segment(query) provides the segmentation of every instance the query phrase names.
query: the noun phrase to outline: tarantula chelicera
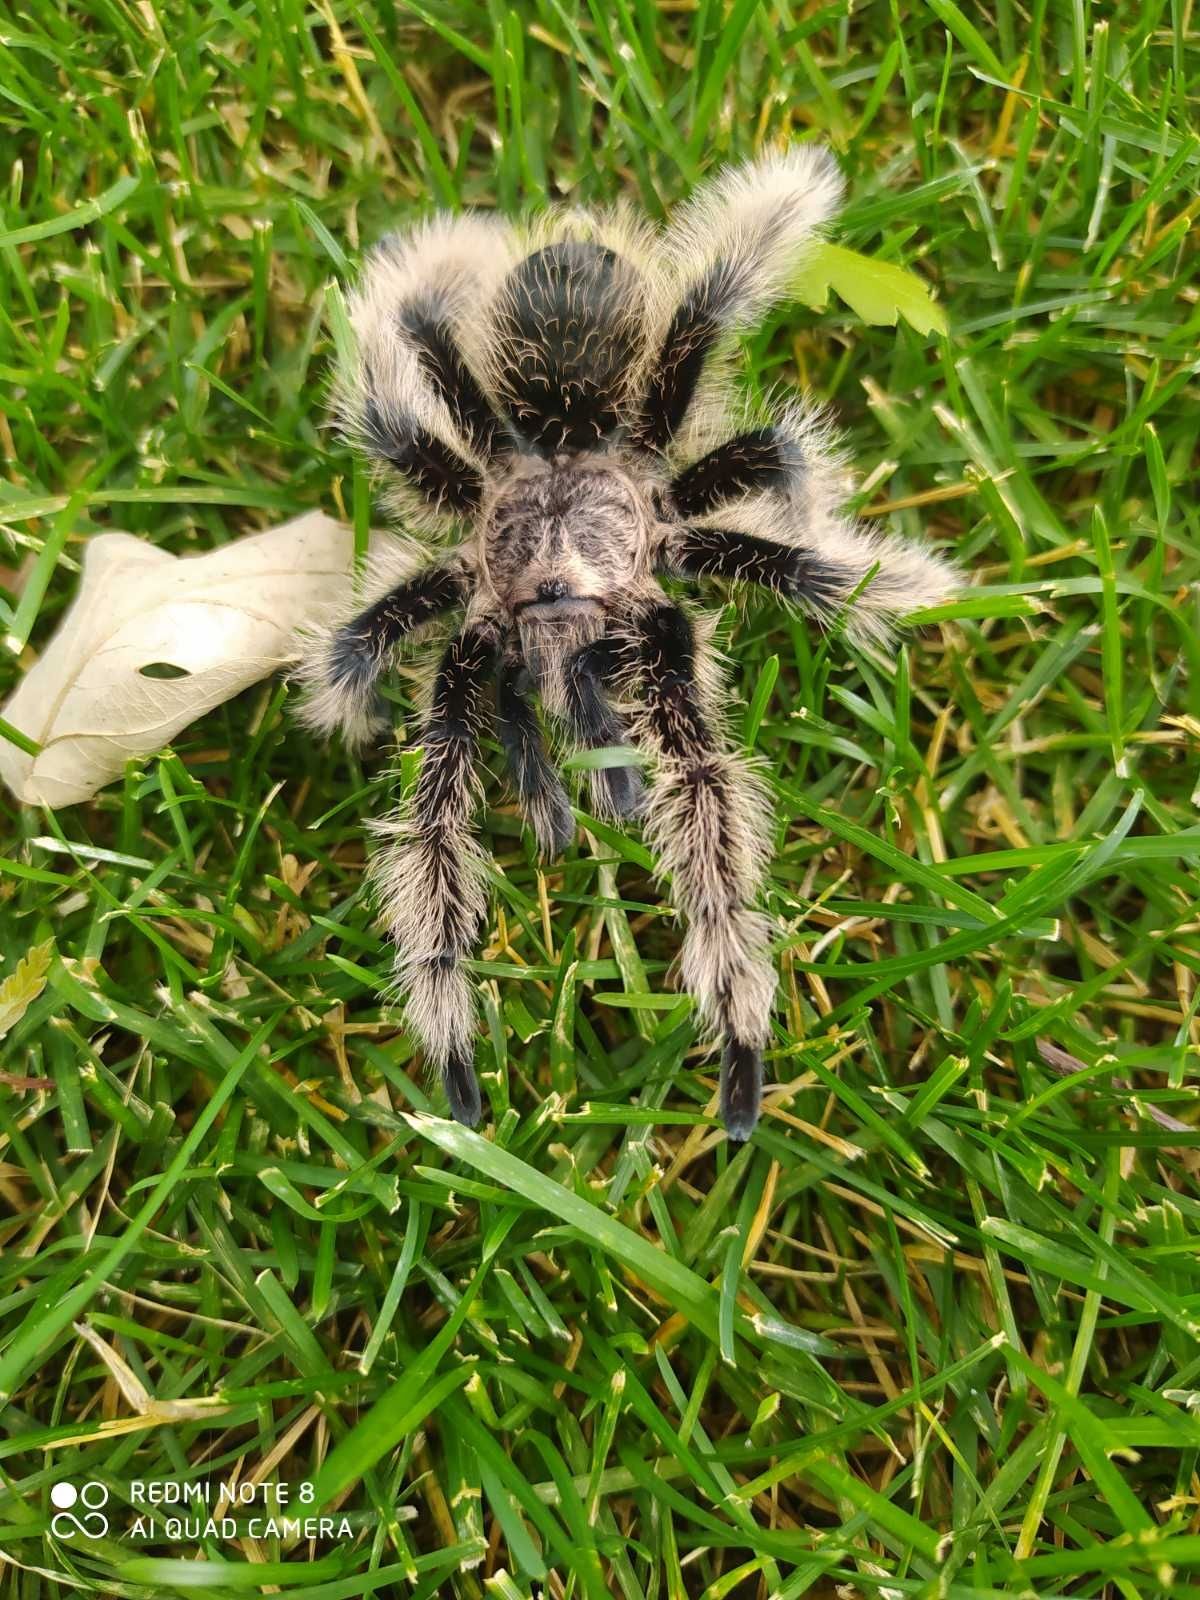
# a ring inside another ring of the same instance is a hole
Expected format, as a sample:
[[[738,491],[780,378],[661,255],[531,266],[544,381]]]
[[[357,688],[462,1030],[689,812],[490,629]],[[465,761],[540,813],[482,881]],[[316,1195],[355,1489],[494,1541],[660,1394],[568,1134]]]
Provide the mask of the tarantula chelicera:
[[[841,618],[848,633],[878,640],[897,615],[945,596],[953,571],[930,552],[868,533],[840,515],[841,477],[820,417],[797,403],[733,423],[721,357],[785,292],[807,245],[836,208],[841,180],[828,154],[806,145],[717,175],[661,231],[628,212],[553,211],[524,229],[482,215],[443,216],[387,239],[369,255],[349,307],[358,350],[337,376],[335,413],[342,428],[386,475],[400,515],[423,536],[370,567],[363,610],[329,627],[306,651],[304,717],[311,728],[363,742],[382,724],[378,682],[397,646],[441,616],[457,616],[431,680],[419,777],[401,809],[381,824],[371,872],[414,1034],[443,1075],[453,1116],[474,1125],[482,1113],[474,1067],[475,992],[464,968],[486,912],[481,849],[470,828],[479,795],[474,769],[495,680],[494,723],[525,818],[546,855],[561,851],[575,832],[571,802],[545,746],[540,714],[582,748],[632,747],[649,758],[648,784],[637,763],[598,765],[589,775],[592,813],[612,819],[639,815],[686,921],[680,973],[707,1031],[722,1044],[721,1115],[731,1139],[748,1139],[757,1122],[775,982],[768,920],[756,904],[768,854],[769,813],[760,780],[724,742],[710,629],[664,591],[659,578],[758,584],[823,623]]]

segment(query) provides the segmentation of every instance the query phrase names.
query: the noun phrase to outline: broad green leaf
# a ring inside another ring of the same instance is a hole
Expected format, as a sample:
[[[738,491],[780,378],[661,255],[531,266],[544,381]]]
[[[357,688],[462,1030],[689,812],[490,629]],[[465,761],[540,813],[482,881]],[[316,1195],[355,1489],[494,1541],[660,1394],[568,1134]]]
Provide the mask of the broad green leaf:
[[[947,333],[949,325],[944,310],[936,304],[922,278],[906,269],[830,243],[821,244],[808,259],[792,287],[797,298],[816,309],[825,309],[831,288],[866,324],[894,326],[901,315],[920,333]]]

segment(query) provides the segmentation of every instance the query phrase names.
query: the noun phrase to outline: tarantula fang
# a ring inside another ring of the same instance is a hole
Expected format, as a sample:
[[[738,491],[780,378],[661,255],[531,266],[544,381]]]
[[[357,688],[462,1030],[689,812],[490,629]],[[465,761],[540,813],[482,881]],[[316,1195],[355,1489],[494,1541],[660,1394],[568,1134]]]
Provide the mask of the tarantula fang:
[[[954,570],[931,552],[868,532],[841,514],[842,474],[820,415],[794,401],[733,425],[725,369],[732,344],[784,295],[806,248],[835,209],[842,184],[831,157],[809,144],[717,174],[660,231],[629,211],[554,210],[525,228],[483,215],[442,216],[386,239],[368,257],[349,307],[358,350],[336,379],[335,418],[388,483],[393,506],[420,542],[397,542],[370,567],[357,614],[335,621],[305,650],[303,717],[310,728],[361,744],[383,726],[378,683],[398,647],[439,618],[458,617],[436,663],[423,726],[423,760],[411,794],[376,829],[373,890],[391,936],[410,1029],[442,1073],[453,1117],[474,1125],[483,1109],[474,1067],[475,994],[465,968],[486,913],[482,851],[472,829],[480,737],[493,720],[523,814],[545,854],[559,853],[575,833],[570,799],[544,744],[542,716],[583,749],[632,746],[651,759],[648,784],[638,765],[599,766],[589,774],[592,812],[607,819],[639,816],[685,919],[680,974],[708,1034],[722,1043],[721,1114],[730,1139],[749,1139],[758,1119],[775,984],[768,919],[757,905],[768,858],[770,813],[760,779],[722,738],[719,681],[707,628],[662,588],[660,578],[757,584],[824,624],[839,619],[850,636],[880,641],[898,615],[946,596]]]

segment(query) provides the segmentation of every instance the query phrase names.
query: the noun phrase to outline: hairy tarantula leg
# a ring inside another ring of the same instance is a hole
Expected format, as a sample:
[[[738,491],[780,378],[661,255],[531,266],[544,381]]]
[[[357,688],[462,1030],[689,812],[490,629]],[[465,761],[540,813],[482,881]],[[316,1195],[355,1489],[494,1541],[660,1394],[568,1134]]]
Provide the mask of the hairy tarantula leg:
[[[455,563],[425,568],[371,604],[350,621],[318,641],[299,671],[306,692],[300,711],[301,720],[313,730],[327,735],[339,729],[349,745],[362,745],[382,721],[377,685],[393,649],[408,635],[441,614],[463,604],[468,596],[462,569]]]
[[[601,639],[583,647],[568,661],[565,679],[567,715],[575,737],[586,750],[626,745],[630,741],[626,725],[610,704],[603,688],[604,682],[612,678],[619,665],[619,647],[613,639]],[[645,784],[637,766],[594,768],[589,774],[591,791],[597,814],[603,817],[620,818],[634,815],[642,806]]]
[[[386,841],[370,863],[374,894],[396,949],[395,969],[398,985],[406,992],[408,1025],[432,1062],[441,1069],[453,1118],[470,1126],[479,1121],[483,1107],[473,1067],[475,995],[463,966],[473,947],[486,910],[482,851],[471,830],[471,816],[480,795],[475,769],[480,730],[486,714],[486,685],[495,665],[497,641],[493,628],[483,624],[464,629],[443,654],[434,683],[432,701],[423,736],[424,757],[408,806],[375,827]]]
[[[367,372],[361,417],[358,430],[365,452],[379,463],[388,465],[407,478],[434,510],[469,516],[479,511],[483,486],[479,472],[412,414],[398,407],[385,408]]]
[[[694,396],[705,363],[719,341],[725,319],[725,303],[731,298],[727,283],[731,273],[730,265],[722,260],[690,286],[676,310],[656,356],[643,400],[642,415],[633,431],[634,443],[654,452],[665,450],[681,427]]]
[[[713,576],[729,580],[755,583],[790,601],[803,604],[820,615],[831,616],[854,589],[854,575],[841,566],[806,549],[735,531],[687,527],[678,530],[665,549],[670,570],[687,577]]]
[[[684,519],[706,515],[723,502],[759,491],[785,488],[803,465],[798,446],[784,431],[775,426],[764,426],[741,434],[721,444],[678,474],[670,484],[671,497],[678,512]]]
[[[574,839],[575,824],[568,795],[558,774],[546,754],[540,723],[526,692],[530,675],[519,659],[509,655],[502,665],[497,686],[498,733],[525,817],[533,831],[542,852],[548,856],[559,856]]]
[[[398,325],[415,350],[421,369],[450,411],[457,426],[476,452],[490,461],[506,446],[505,430],[478,381],[468,366],[455,336],[446,306],[436,292],[429,291],[417,295],[401,307],[397,315]]]
[[[769,955],[769,924],[754,906],[764,875],[768,841],[768,814],[760,788],[747,768],[723,746],[708,724],[698,674],[699,648],[689,618],[677,607],[665,602],[644,615],[640,623],[640,671],[645,693],[637,731],[658,757],[647,807],[647,837],[674,884],[676,897],[687,922],[681,958],[681,976],[696,1002],[702,1023],[722,1039],[721,1116],[731,1140],[748,1140],[757,1124],[761,1105],[762,1051],[769,1037],[770,1013],[776,981]]]
[[[664,240],[665,254],[680,285],[678,302],[661,338],[643,390],[640,417],[634,431],[634,442],[655,453],[667,448],[684,422],[708,359],[730,335],[755,323],[784,292],[813,235],[835,210],[842,188],[837,166],[826,153],[811,146],[796,146],[763,159],[726,170],[704,186],[678,214]]]
[[[803,541],[794,544],[737,531],[707,527],[674,528],[661,553],[666,570],[685,576],[708,576],[759,583],[785,599],[803,606],[825,625],[841,616],[850,637],[880,643],[889,638],[894,624],[907,613],[942,600],[956,587],[954,569],[933,551],[824,515],[808,526]]]

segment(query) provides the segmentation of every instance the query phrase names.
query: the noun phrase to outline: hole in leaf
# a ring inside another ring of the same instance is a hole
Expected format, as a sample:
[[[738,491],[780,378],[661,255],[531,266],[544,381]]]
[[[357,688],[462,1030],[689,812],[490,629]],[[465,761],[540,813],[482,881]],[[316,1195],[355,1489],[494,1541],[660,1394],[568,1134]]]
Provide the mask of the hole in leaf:
[[[174,679],[191,676],[188,670],[168,662],[151,662],[139,668],[139,675],[154,679]]]

